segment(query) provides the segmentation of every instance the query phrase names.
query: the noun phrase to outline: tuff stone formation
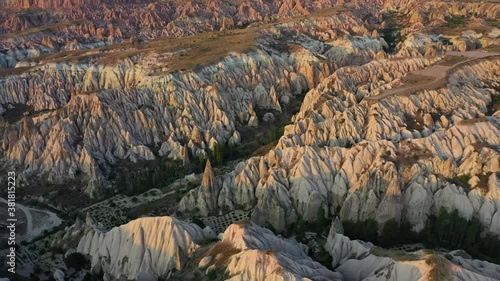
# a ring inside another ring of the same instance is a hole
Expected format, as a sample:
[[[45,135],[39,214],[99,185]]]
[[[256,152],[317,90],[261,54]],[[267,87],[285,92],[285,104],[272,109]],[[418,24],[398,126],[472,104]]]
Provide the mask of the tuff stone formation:
[[[92,256],[92,270],[98,272],[102,270],[111,278],[125,277],[129,279],[135,279],[142,272],[150,272],[160,276],[168,274],[173,269],[181,270],[184,266],[188,257],[199,247],[198,243],[206,237],[201,228],[194,224],[186,223],[170,217],[158,217],[154,218],[142,218],[113,229],[106,233],[93,229],[87,232],[81,239],[76,249],[80,253]]]
[[[459,280],[499,280],[499,265],[475,259],[460,250],[443,253],[413,252],[410,260],[398,260],[371,243],[352,239],[342,233],[342,222],[359,223],[374,221],[380,232],[388,221],[408,224],[413,232],[421,232],[441,210],[455,211],[467,221],[479,221],[482,238],[500,234],[500,28],[500,5],[494,1],[356,0],[197,1],[151,0],[6,0],[0,4],[0,170],[15,170],[22,200],[39,201],[63,212],[80,211],[88,217],[50,236],[45,245],[66,250],[59,256],[25,254],[28,260],[63,259],[75,251],[91,258],[91,273],[104,272],[104,280],[176,278],[181,280],[196,271],[231,280],[428,280],[435,265],[451,268],[450,277]],[[321,244],[313,255],[331,256],[331,270],[308,256],[313,249],[296,241],[292,232],[327,221],[311,240]],[[136,219],[108,230],[88,213],[100,209],[124,212],[122,222]],[[202,224],[227,218],[218,238]],[[73,275],[71,270],[52,265],[50,272],[58,281]],[[162,191],[158,195],[136,194],[150,189],[151,181]],[[244,214],[246,222],[235,222],[233,214]],[[51,202],[57,196],[72,203]],[[101,201],[78,210],[91,200]],[[261,147],[247,151],[253,144]]]

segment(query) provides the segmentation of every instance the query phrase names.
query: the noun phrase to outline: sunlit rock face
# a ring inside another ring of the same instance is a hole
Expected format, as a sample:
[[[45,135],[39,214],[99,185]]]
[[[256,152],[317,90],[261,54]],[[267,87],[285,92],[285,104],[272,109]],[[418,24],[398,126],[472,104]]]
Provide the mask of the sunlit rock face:
[[[434,130],[450,126],[458,120],[483,114],[488,99],[476,98],[466,112],[455,112],[438,120],[432,120],[431,114],[452,108],[450,104],[461,104],[464,97],[482,95],[481,91],[459,86],[468,71],[458,70],[449,81],[455,86],[436,91],[425,91],[426,98],[394,97],[389,104],[364,103],[363,98],[397,86],[404,75],[410,71],[427,67],[436,62],[446,50],[467,50],[498,43],[494,30],[485,35],[467,31],[450,39],[452,44],[445,44],[441,35],[423,33],[414,29],[423,24],[434,24],[441,20],[436,12],[434,16],[419,16],[423,8],[413,9],[415,1],[396,2],[390,1],[346,2],[347,12],[315,15],[314,11],[341,5],[330,1],[290,1],[238,3],[215,2],[183,3],[144,1],[33,1],[5,1],[11,12],[2,12],[0,16],[4,20],[0,32],[11,35],[0,38],[0,67],[13,70],[0,77],[0,104],[29,104],[37,114],[7,128],[2,141],[2,152],[7,165],[15,165],[24,170],[22,178],[29,179],[33,175],[47,174],[50,183],[81,177],[87,183],[86,192],[95,197],[102,193],[113,166],[124,161],[135,163],[166,157],[185,162],[204,155],[216,144],[240,144],[242,126],[260,126],[254,108],[280,111],[300,94],[314,88],[307,96],[301,110],[276,147],[281,148],[298,145],[339,146],[351,145],[363,139],[371,141],[426,136]],[[163,62],[180,50],[135,52],[135,44],[165,36],[175,38],[211,31],[230,30],[255,22],[272,22],[278,18],[284,21],[260,30],[254,51],[227,55],[201,69],[169,73]],[[384,52],[389,46],[379,33],[362,21],[359,13],[371,13],[376,19],[392,9],[411,12],[411,28],[404,29],[405,40],[398,45],[394,54]],[[485,3],[480,5],[464,4],[450,5],[417,3],[452,16],[473,14],[494,19],[499,7]],[[412,117],[422,105],[427,123],[423,130],[404,128],[405,116],[396,112],[398,106],[405,107]],[[99,59],[98,53],[110,51],[118,43],[125,47],[116,51],[132,54],[113,60]],[[490,77],[499,65],[492,60],[489,65],[485,62],[472,71],[481,77]],[[307,20],[286,20],[297,14],[311,14]],[[286,211],[277,216],[287,215],[293,221],[293,212]],[[154,73],[159,66],[167,72]],[[461,92],[461,98],[454,98],[455,92]],[[191,134],[195,127],[200,131],[196,134]],[[40,26],[51,26],[40,31]]]
[[[342,220],[361,221],[372,219],[382,225],[389,219],[408,220],[416,231],[422,230],[428,217],[441,209],[456,210],[466,219],[478,218],[486,229],[499,234],[498,176],[499,168],[499,110],[491,105],[498,93],[500,61],[497,56],[484,57],[453,65],[437,82],[411,92],[386,95],[391,91],[406,87],[423,77],[416,75],[437,65],[444,67],[448,52],[473,50],[499,43],[498,31],[479,19],[497,19],[500,7],[491,3],[453,3],[418,1],[285,1],[240,3],[204,1],[193,3],[130,1],[5,1],[8,8],[1,11],[0,44],[0,112],[5,112],[15,105],[28,105],[31,112],[5,125],[0,150],[3,167],[14,166],[20,170],[20,185],[30,186],[41,174],[51,185],[78,179],[86,184],[85,192],[97,199],[109,185],[113,168],[122,163],[136,164],[166,158],[184,162],[206,157],[215,146],[238,145],[243,141],[241,132],[250,127],[264,128],[266,122],[286,111],[287,106],[306,94],[300,110],[286,127],[276,146],[264,155],[244,160],[231,172],[217,177],[208,164],[202,186],[189,192],[178,204],[181,211],[199,209],[201,216],[236,209],[252,210],[252,220],[282,231],[300,219],[313,223],[322,209],[328,217],[339,216]],[[235,29],[252,37],[247,47],[237,51],[226,50],[212,60],[183,68],[174,64],[194,46],[194,40],[210,41]],[[392,14],[409,16],[399,33],[399,42],[393,46],[384,30],[393,28],[390,22]],[[422,28],[442,25],[452,17],[470,17],[472,21],[459,31]],[[467,173],[470,182],[459,184],[455,179]],[[262,110],[269,111],[265,118],[256,113]],[[176,46],[163,46],[176,39]],[[333,7],[343,10],[324,10]]]
[[[343,280],[341,275],[328,269],[319,263],[314,261],[306,254],[304,246],[292,240],[285,239],[277,236],[271,231],[267,229],[250,222],[250,223],[233,224],[227,228],[222,236],[222,240],[207,252],[205,259],[210,260],[212,264],[226,264],[225,271],[230,277],[228,280],[300,280],[306,280],[310,279],[319,280]],[[222,258],[217,249],[223,246],[226,251],[231,250],[232,255],[228,257],[226,252],[226,261],[218,260]]]
[[[240,208],[253,209],[252,219],[261,224],[269,224],[280,231],[300,219],[311,222],[316,220],[319,210],[323,208],[329,216],[340,216],[341,220],[355,221],[376,220],[381,227],[388,219],[408,220],[416,231],[422,230],[428,217],[443,208],[449,211],[456,210],[466,219],[478,218],[486,229],[498,235],[498,198],[500,159],[497,149],[500,144],[500,122],[496,116],[485,116],[492,98],[496,93],[489,79],[498,84],[499,58],[483,59],[453,70],[444,87],[436,90],[424,90],[412,95],[395,95],[379,100],[370,99],[396,83],[398,78],[413,70],[426,67],[431,61],[422,58],[370,63],[357,67],[341,67],[307,94],[300,112],[294,116],[293,123],[285,127],[285,132],[274,149],[264,156],[251,158],[241,163],[231,173],[218,177],[218,207],[204,213],[224,208]],[[180,203],[181,210],[203,205],[196,197],[199,191],[193,189]],[[465,186],[449,180],[465,174],[472,178]]]
[[[104,272],[104,280],[150,280],[175,278],[183,280],[185,271],[220,274],[233,281],[268,280],[428,280],[434,265],[426,262],[432,256],[451,268],[450,275],[457,280],[499,280],[499,266],[475,259],[460,251],[432,255],[422,250],[416,260],[396,260],[373,244],[349,238],[332,226],[327,236],[328,220],[375,223],[380,231],[388,221],[408,222],[414,232],[420,232],[440,210],[455,211],[466,220],[478,220],[482,227],[481,237],[500,233],[500,46],[499,3],[410,0],[279,0],[275,1],[141,0],[0,0],[0,170],[15,169],[19,186],[28,199],[47,201],[54,193],[81,192],[97,200],[123,191],[119,176],[133,170],[148,171],[150,167],[171,160],[194,166],[207,160],[202,174],[192,174],[160,188],[168,205],[140,217],[168,211],[173,217],[142,217],[107,231],[90,217],[51,236],[49,247],[66,249],[64,258],[74,250],[90,258],[92,273]],[[219,219],[237,213],[249,214],[249,221],[233,223],[216,238],[213,230],[190,223],[194,215]],[[219,148],[243,149],[248,143],[262,145],[255,153],[246,151],[238,164],[215,162],[212,156]],[[292,236],[298,225],[311,225],[326,220],[323,231],[305,247]],[[258,137],[286,121],[282,136],[266,144]],[[314,261],[320,255],[331,258],[331,268]],[[57,267],[57,280],[73,274]],[[32,199],[29,190],[40,189],[43,195]]]
[[[93,271],[98,272],[102,270],[107,278],[113,280],[125,277],[129,279],[134,279],[145,273],[152,273],[155,277],[168,276],[172,270],[182,271],[186,263],[201,246],[197,244],[205,238],[212,238],[207,230],[201,230],[197,225],[188,223],[169,217],[153,217],[138,219],[104,233],[96,229],[89,230],[83,236],[78,244],[77,251],[91,257]],[[303,280],[303,278],[316,278],[316,280],[342,280],[342,276],[328,269],[307,256],[305,246],[294,241],[278,237],[271,231],[250,222],[246,224],[241,223],[232,225],[221,235],[221,241],[211,245],[207,251],[203,251],[204,256],[200,261],[200,267],[222,267],[217,269],[225,271],[231,276],[231,280]]]
[[[298,23],[279,24],[268,30],[263,30],[253,52],[228,54],[219,62],[194,71],[189,70],[158,75],[151,72],[159,65],[157,61],[173,54],[139,54],[108,63],[87,52],[89,48],[99,48],[114,43],[109,41],[83,46],[84,55],[75,60],[58,60],[50,55],[44,59],[23,60],[27,57],[14,52],[1,53],[5,67],[12,67],[12,63],[18,59],[23,61],[16,64],[19,69],[29,68],[18,74],[2,76],[0,80],[1,104],[29,104],[36,113],[8,126],[2,142],[2,151],[5,161],[23,168],[26,180],[32,175],[47,174],[50,182],[60,182],[77,177],[84,177],[88,183],[86,192],[96,198],[105,187],[113,166],[123,161],[135,163],[164,157],[185,162],[203,156],[216,145],[238,145],[241,141],[239,130],[245,125],[258,126],[258,121],[253,108],[281,111],[285,104],[316,85],[340,66],[368,62],[381,52],[385,43],[383,39],[369,37],[363,23],[350,14],[316,18],[305,26]],[[274,42],[287,39],[288,33],[298,29],[302,32],[289,42],[290,51],[283,53],[275,49]],[[340,37],[331,42],[315,39],[316,35]],[[354,29],[361,35],[352,37],[345,34],[345,29]],[[7,48],[16,42],[2,41]],[[46,52],[40,49],[37,54]]]
[[[307,246],[298,243],[293,239],[286,239],[252,222],[240,222],[230,225],[219,237],[220,241],[204,246],[197,244],[205,238],[213,238],[209,229],[201,230],[198,226],[169,217],[152,217],[138,219],[104,233],[88,219],[84,224],[80,220],[68,230],[61,241],[69,242],[71,236],[80,235],[77,251],[90,256],[92,263],[92,271],[96,272],[103,271],[105,279],[117,281],[121,278],[138,279],[148,276],[154,279],[172,276],[173,271],[179,272],[181,276],[194,268],[185,266],[187,262],[195,262],[199,270],[223,272],[231,280],[354,280],[373,278],[380,280],[416,280],[430,278],[430,271],[437,265],[425,261],[434,255],[446,265],[453,267],[451,273],[454,278],[472,280],[492,280],[498,278],[498,265],[478,260],[474,260],[463,251],[453,251],[447,254],[447,259],[438,254],[428,254],[422,251],[412,253],[411,260],[395,260],[389,257],[381,257],[373,244],[351,239],[337,232],[333,223],[324,248],[332,258],[333,271],[314,261],[307,254]]]
[[[91,257],[92,269],[95,273],[102,271],[112,279],[123,277],[134,280],[140,273],[150,272],[160,276],[165,276],[173,269],[181,270],[187,261],[188,257],[199,248],[198,243],[207,237],[199,226],[169,217],[153,217],[138,219],[104,233],[98,230],[90,230],[82,237],[76,251]]]

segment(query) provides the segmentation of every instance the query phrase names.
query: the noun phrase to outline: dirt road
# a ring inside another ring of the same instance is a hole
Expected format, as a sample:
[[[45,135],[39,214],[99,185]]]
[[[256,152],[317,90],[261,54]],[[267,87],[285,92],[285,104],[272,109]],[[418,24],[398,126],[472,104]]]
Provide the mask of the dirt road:
[[[408,94],[425,89],[433,89],[438,88],[443,85],[446,81],[449,71],[453,68],[477,59],[485,58],[500,55],[500,53],[494,52],[486,52],[477,50],[475,51],[459,52],[455,51],[446,53],[446,56],[453,56],[457,57],[462,56],[466,58],[466,59],[452,65],[442,65],[436,64],[424,69],[416,70],[411,72],[406,76],[414,77],[418,82],[404,85],[399,87],[382,91],[382,93],[376,96],[366,97],[367,100],[378,100],[395,95],[402,94]]]

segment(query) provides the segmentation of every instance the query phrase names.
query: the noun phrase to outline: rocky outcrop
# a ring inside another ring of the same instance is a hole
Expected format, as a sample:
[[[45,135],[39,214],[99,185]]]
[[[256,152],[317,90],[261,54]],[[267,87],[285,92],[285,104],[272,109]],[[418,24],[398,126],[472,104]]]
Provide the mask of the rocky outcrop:
[[[19,75],[12,75],[0,78],[0,103],[29,104],[36,110],[24,127],[19,124],[10,124],[2,143],[2,152],[7,163],[25,168],[25,180],[47,172],[52,181],[64,181],[81,173],[89,183],[86,191],[93,196],[98,196],[102,186],[106,186],[106,178],[110,175],[111,167],[123,160],[133,162],[148,161],[159,156],[185,161],[205,155],[216,144],[223,145],[230,142],[234,145],[242,141],[236,128],[247,125],[258,125],[257,116],[252,115],[252,106],[280,111],[282,96],[293,97],[316,84],[339,65],[366,62],[382,49],[383,39],[364,39],[351,47],[351,53],[340,53],[328,60],[320,59],[336,41],[328,44],[301,34],[300,53],[279,54],[273,47],[274,40],[287,40],[284,35],[299,24],[284,24],[273,27],[273,34],[265,35],[260,44],[260,49],[246,54],[231,54],[216,65],[207,66],[198,71],[177,72],[163,75],[151,75],[152,61],[162,59],[161,55],[140,55],[120,60],[109,65],[90,55],[79,61],[38,61],[33,68]],[[320,31],[361,25],[359,21],[348,15],[339,15],[320,19],[301,29]],[[193,134],[193,128],[198,128],[199,133]]]
[[[222,236],[222,240],[211,249],[201,261],[200,266],[204,267],[209,266],[208,270],[223,266],[225,271],[230,276],[230,280],[302,280],[306,279],[323,280],[343,280],[341,275],[331,271],[322,265],[314,261],[309,257],[301,246],[295,242],[276,236],[269,230],[250,222],[247,224],[243,223],[230,225]],[[218,251],[224,249],[224,253]]]
[[[452,263],[461,267],[461,269],[454,272],[457,279],[460,280],[496,280],[500,278],[500,266],[486,261],[474,259],[469,255],[463,251],[457,250],[449,253]]]
[[[278,145],[265,156],[252,158],[239,164],[234,171],[219,177],[218,208],[233,208],[253,209],[252,219],[261,224],[269,224],[279,231],[301,219],[314,222],[320,209],[327,210],[327,216],[339,215],[342,220],[359,221],[374,219],[382,226],[388,219],[409,220],[416,231],[422,230],[429,215],[437,213],[441,207],[450,210],[457,209],[465,219],[479,218],[486,229],[498,234],[497,220],[498,212],[496,191],[499,187],[496,174],[499,170],[499,157],[494,148],[499,146],[500,124],[497,117],[484,117],[491,97],[495,93],[488,81],[498,81],[498,59],[482,60],[455,69],[450,75],[446,86],[438,90],[425,90],[409,96],[392,96],[376,102],[362,98],[372,95],[412,69],[420,68],[433,62],[426,59],[403,59],[384,63],[372,62],[359,67],[347,67],[339,69],[308,93],[299,113],[293,117],[293,123],[285,127],[285,132]],[[448,179],[456,178],[462,174],[489,176],[488,183],[475,181],[472,190],[451,183]],[[392,69],[393,78],[385,77],[388,71],[383,69]],[[190,195],[181,201],[181,210],[185,209],[182,204],[189,201]],[[467,83],[467,87],[457,87],[458,83]],[[450,105],[456,106],[457,110],[450,111]],[[495,193],[486,193],[490,188]]]
[[[395,251],[379,248],[370,243],[366,243],[359,240],[352,240],[336,231],[333,223],[325,245],[325,250],[332,256],[332,265],[336,271],[342,274],[343,280],[418,280],[427,280],[432,278],[430,273],[435,267],[439,266],[439,270],[445,274],[449,271],[449,277],[458,280],[494,280],[498,279],[498,265],[493,264],[485,261],[473,260],[467,253],[459,250],[444,254],[428,254],[422,250],[413,252]],[[437,259],[441,261],[439,265],[431,261]],[[392,256],[398,256],[397,260],[390,257]]]
[[[336,268],[338,266],[344,263],[350,259],[355,259],[360,260],[369,255],[370,250],[371,246],[359,240],[350,240],[348,237],[336,232],[333,224],[332,223],[325,246],[324,245],[325,250],[329,253],[332,258],[332,267]]]
[[[77,251],[91,257],[92,272],[98,272],[103,271],[107,278],[114,279],[122,277],[129,279],[134,279],[142,272],[149,272],[159,276],[166,276],[172,269],[182,269],[189,256],[200,247],[197,243],[205,238],[204,232],[199,226],[169,217],[151,217],[138,219],[104,233],[98,230],[91,230],[83,236],[78,244]]]
[[[325,250],[332,256],[332,266],[343,275],[344,280],[365,280],[373,278],[377,280],[420,280],[423,276],[421,269],[416,266],[395,261],[387,257],[381,257],[371,254],[373,245],[359,240],[352,240],[336,231],[332,224],[325,246]]]

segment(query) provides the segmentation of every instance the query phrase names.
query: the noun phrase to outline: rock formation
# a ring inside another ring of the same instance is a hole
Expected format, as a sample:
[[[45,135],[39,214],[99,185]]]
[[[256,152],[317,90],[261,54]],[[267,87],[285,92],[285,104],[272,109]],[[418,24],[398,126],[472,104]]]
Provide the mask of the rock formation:
[[[467,221],[480,221],[483,236],[500,233],[500,108],[498,103],[500,84],[500,32],[497,27],[500,10],[498,3],[409,0],[280,0],[276,1],[38,0],[7,0],[0,4],[0,170],[16,169],[18,184],[29,200],[38,187],[51,189],[47,197],[69,188],[97,199],[124,188],[118,182],[120,169],[173,160],[193,166],[209,158],[218,149],[260,142],[246,131],[259,132],[289,119],[278,141],[215,171],[224,171],[217,176],[208,159],[203,174],[173,208],[180,217],[212,215],[237,209],[250,213],[250,222],[230,225],[217,244],[202,245],[201,240],[212,236],[196,225],[171,217],[144,217],[106,232],[89,218],[85,225],[80,221],[55,236],[51,246],[74,249],[91,257],[93,272],[104,271],[106,279],[149,279],[152,275],[166,277],[175,269],[181,271],[197,250],[205,246],[199,268],[224,271],[234,280],[417,280],[428,277],[431,266],[423,260],[434,258],[453,269],[454,278],[460,280],[498,280],[498,267],[457,252],[448,253],[447,260],[439,254],[418,253],[420,260],[397,261],[365,242],[353,240],[332,228],[324,248],[331,256],[335,273],[308,257],[302,244],[275,235],[261,225],[286,234],[293,225],[338,217],[337,223],[375,221],[381,230],[387,221],[408,222],[415,233],[423,230],[430,218],[442,210],[455,211]],[[185,182],[177,181],[169,187],[180,188]],[[57,271],[57,279],[65,278],[63,271]]]
[[[194,224],[188,223],[169,217],[151,217],[138,219],[104,233],[98,230],[91,230],[83,236],[78,244],[77,251],[83,254],[91,256],[92,269],[95,273],[102,270],[109,278],[116,278],[125,277],[129,279],[134,279],[142,272],[150,272],[160,276],[165,276],[173,269],[181,270],[189,256],[200,247],[198,243],[206,237],[200,227]]]
[[[247,224],[234,224],[228,227],[222,236],[222,240],[210,250],[202,261],[209,260],[208,264],[201,263],[200,266],[204,267],[213,268],[221,265],[229,275],[231,280],[303,280],[307,279],[322,280],[343,280],[341,275],[331,271],[322,265],[312,260],[298,244],[286,239],[275,236],[271,231],[267,229],[250,222]],[[226,253],[218,252],[219,247],[221,250],[223,245]],[[228,257],[228,253],[234,253]]]

